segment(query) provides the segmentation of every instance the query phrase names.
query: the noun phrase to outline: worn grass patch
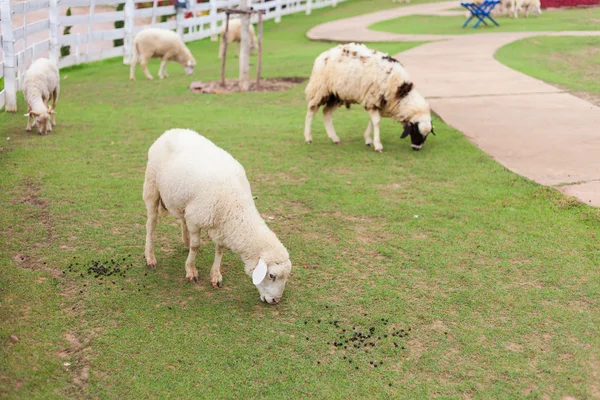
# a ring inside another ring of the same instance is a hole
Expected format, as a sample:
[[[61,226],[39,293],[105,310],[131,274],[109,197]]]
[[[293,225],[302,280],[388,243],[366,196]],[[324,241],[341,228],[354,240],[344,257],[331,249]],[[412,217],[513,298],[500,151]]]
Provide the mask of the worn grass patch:
[[[328,140],[320,118],[315,118],[313,145],[303,144],[304,105],[303,84],[284,92],[198,96],[187,91],[191,79],[218,79],[217,43],[202,41],[190,45],[199,63],[193,78],[186,77],[178,65],[170,65],[170,79],[163,80],[128,82],[128,68],[116,59],[64,71],[55,132],[44,137],[24,132],[25,120],[21,113],[0,115],[0,132],[5,150],[0,154],[0,377],[0,393],[8,398],[350,398],[515,397],[525,394],[588,397],[596,396],[600,356],[597,327],[600,323],[597,231],[599,212],[508,172],[468,142],[460,133],[436,120],[436,133],[419,153],[411,150],[407,140],[400,140],[401,126],[386,119],[382,124],[384,154],[376,154],[362,143],[368,115],[358,107],[336,112],[335,123],[343,143],[337,147]],[[141,195],[147,148],[164,130],[175,127],[194,128],[228,151],[246,167],[259,210],[290,251],[294,269],[281,305],[263,305],[237,257],[228,252],[223,261],[224,289],[213,290],[208,277],[214,247],[206,241],[198,255],[199,284],[185,283],[185,254],[174,219],[162,218],[157,229],[157,269],[146,269],[143,258],[145,212]],[[374,2],[354,2],[311,15],[287,17],[281,25],[266,25],[264,76],[308,76],[315,56],[332,45],[307,41],[303,33],[321,21],[367,11]],[[412,44],[374,44],[375,48],[395,54]],[[230,61],[230,77],[237,70]]]
[[[497,27],[491,23],[487,26],[481,24],[477,29],[472,29],[473,22],[466,28],[461,28],[466,18],[463,16],[449,17],[417,15],[397,18],[380,22],[369,27],[373,30],[405,34],[470,34],[487,32],[571,31],[599,30],[600,8],[586,8],[584,9],[566,9],[544,10],[542,15],[525,18],[514,19],[507,16],[493,16],[501,26]]]
[[[600,50],[598,37],[535,37],[518,41],[505,46],[497,51],[495,57],[499,61],[512,68],[531,76],[562,88],[599,106],[600,106]]]

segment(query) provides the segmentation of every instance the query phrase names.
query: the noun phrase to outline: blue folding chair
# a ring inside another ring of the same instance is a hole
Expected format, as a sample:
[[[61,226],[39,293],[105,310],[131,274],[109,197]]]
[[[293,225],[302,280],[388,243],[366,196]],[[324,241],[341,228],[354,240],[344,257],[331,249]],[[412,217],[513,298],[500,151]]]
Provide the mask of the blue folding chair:
[[[473,3],[461,2],[461,6],[465,7],[471,14],[471,15],[465,22],[462,27],[465,28],[473,18],[477,18],[479,20],[471,28],[477,28],[481,22],[482,23],[487,26],[488,25],[485,20],[487,18],[497,26],[500,25],[492,18],[490,14],[494,7],[500,3],[500,0],[486,0],[480,4]]]

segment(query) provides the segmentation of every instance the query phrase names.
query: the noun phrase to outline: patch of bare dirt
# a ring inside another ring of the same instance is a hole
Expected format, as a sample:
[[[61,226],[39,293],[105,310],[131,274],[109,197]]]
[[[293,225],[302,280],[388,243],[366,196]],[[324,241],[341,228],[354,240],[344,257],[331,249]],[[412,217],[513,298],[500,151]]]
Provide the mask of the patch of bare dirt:
[[[289,89],[307,80],[305,77],[284,77],[280,78],[262,78],[258,86],[255,80],[251,82],[248,92],[277,92]],[[226,79],[224,88],[219,81],[213,81],[207,82],[197,81],[190,83],[190,89],[193,93],[222,94],[237,93],[241,92],[238,79]]]

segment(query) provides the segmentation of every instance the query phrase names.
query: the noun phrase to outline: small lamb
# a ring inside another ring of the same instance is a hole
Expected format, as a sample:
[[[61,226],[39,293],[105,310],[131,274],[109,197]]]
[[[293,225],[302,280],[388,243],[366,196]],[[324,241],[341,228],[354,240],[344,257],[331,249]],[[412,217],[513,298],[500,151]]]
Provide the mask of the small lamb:
[[[241,39],[241,19],[230,19],[229,24],[229,28],[227,38],[228,43],[237,42],[236,52],[236,56],[240,55],[239,54]],[[251,37],[250,51],[252,55],[258,46],[258,42],[253,25],[250,23],[249,25]],[[221,30],[219,52],[219,59],[222,59],[224,51],[224,43],[223,39],[225,31],[225,24],[223,24]]]
[[[149,79],[154,79],[148,70],[147,65],[151,58],[160,58],[162,59],[158,73],[160,79],[168,77],[166,66],[167,61],[171,60],[180,63],[185,69],[186,74],[189,75],[193,73],[196,61],[192,54],[177,33],[169,30],[154,28],[149,28],[143,30],[136,35],[133,40],[133,46],[132,59],[130,65],[130,79],[135,81],[135,70],[138,60],[145,75]]]
[[[427,137],[433,130],[429,104],[415,88],[408,74],[400,62],[384,53],[372,50],[361,44],[351,43],[337,46],[319,55],[315,61],[309,82],[305,90],[308,107],[305,123],[304,137],[307,143],[312,143],[311,125],[314,114],[323,106],[323,118],[327,134],[334,143],[339,144],[340,140],[335,131],[332,121],[332,112],[341,105],[361,104],[370,115],[370,121],[364,135],[366,146],[374,145],[374,151],[383,152],[383,147],[380,140],[380,117],[390,117],[402,123],[404,128],[401,138],[411,135],[411,147],[415,150],[421,149]],[[374,140],[371,139],[371,131],[374,127]]]
[[[198,272],[194,265],[195,257],[200,245],[200,231],[205,230],[216,245],[214,262],[209,273],[213,287],[222,287],[222,276],[220,270],[223,248],[229,248],[239,255],[244,263],[246,275],[250,275],[260,294],[260,300],[273,305],[280,301],[292,267],[287,250],[265,223],[256,208],[244,168],[228,153],[194,131],[183,129],[173,129],[167,131],[150,147],[143,191],[143,197],[147,211],[147,229],[145,255],[148,267],[157,266],[153,242],[159,210],[164,210],[179,219],[182,230],[182,241],[190,250],[185,264],[186,278],[190,281],[198,282]]]
[[[44,135],[49,132],[52,132],[52,126],[56,124],[55,115],[56,105],[60,90],[60,80],[58,67],[47,58],[40,58],[31,64],[26,72],[23,87],[24,97],[28,105],[28,111],[25,115],[28,119],[26,130],[31,131],[32,127],[31,120],[34,119],[33,126],[37,125],[40,134]],[[52,107],[47,105],[52,98]]]

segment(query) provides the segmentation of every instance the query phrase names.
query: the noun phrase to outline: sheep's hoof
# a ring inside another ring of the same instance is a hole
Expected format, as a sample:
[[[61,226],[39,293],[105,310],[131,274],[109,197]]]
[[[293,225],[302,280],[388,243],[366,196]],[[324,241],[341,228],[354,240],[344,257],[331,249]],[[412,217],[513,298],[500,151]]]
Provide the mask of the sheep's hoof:
[[[27,133],[28,132],[31,132],[33,130],[30,128],[26,128]]]
[[[150,267],[151,268],[155,268],[157,264],[156,259],[154,257],[150,260],[146,258],[146,265]]]
[[[308,140],[304,143],[308,144],[312,144],[312,140]]]
[[[192,282],[198,282],[198,277],[197,275],[193,275],[191,276],[186,276],[187,281]]]
[[[135,77],[130,77],[130,81],[135,81],[136,80]]]
[[[338,141],[334,141],[332,142],[336,145],[339,145],[340,143],[339,139]]]
[[[375,152],[380,153],[384,152],[383,151],[383,149],[375,149]]]
[[[221,274],[217,275],[219,276],[211,277],[211,283],[214,288],[221,288],[222,286],[222,276]]]
[[[372,143],[365,143],[366,146],[371,147],[372,145]]]

